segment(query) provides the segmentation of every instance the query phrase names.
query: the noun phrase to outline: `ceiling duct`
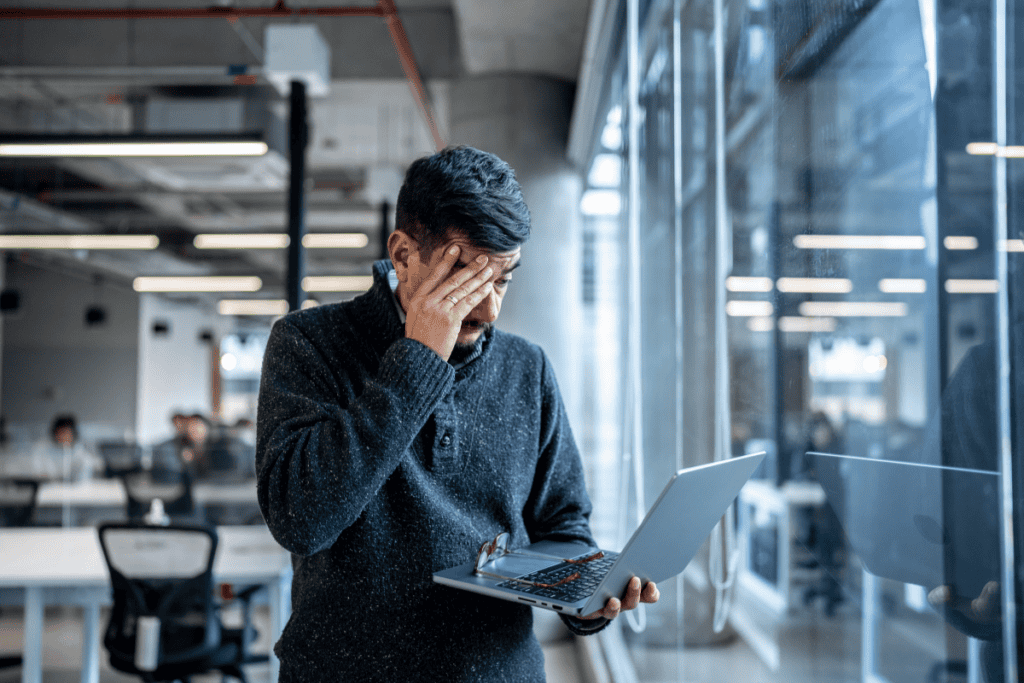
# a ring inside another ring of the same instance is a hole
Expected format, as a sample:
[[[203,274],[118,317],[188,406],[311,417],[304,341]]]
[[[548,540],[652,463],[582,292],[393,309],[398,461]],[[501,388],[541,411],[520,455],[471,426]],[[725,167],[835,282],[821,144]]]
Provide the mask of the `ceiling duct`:
[[[272,112],[267,100],[238,97],[177,98],[151,97],[145,101],[144,132],[150,135],[191,133],[196,134],[243,135],[257,133],[270,149],[266,155],[251,157],[160,157],[122,158],[117,161],[154,186],[176,192],[250,192],[257,191],[280,192],[287,188],[288,168],[284,122]]]

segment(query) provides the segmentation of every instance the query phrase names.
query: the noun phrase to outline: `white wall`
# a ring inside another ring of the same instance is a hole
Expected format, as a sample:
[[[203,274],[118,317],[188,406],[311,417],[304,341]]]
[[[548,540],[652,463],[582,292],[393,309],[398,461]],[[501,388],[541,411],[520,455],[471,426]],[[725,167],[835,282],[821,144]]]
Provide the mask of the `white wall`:
[[[130,435],[135,426],[135,402],[138,308],[138,295],[133,291],[108,283],[98,286],[88,277],[11,260],[6,269],[5,286],[20,292],[20,309],[4,318],[2,410],[13,432],[34,438],[46,434],[53,417],[61,412],[76,415],[83,439]],[[107,312],[106,324],[87,327],[84,320],[86,307],[100,304]]]
[[[176,410],[188,413],[199,412],[209,416],[212,409],[211,376],[212,364],[210,345],[200,340],[200,334],[205,330],[212,331],[216,340],[222,335],[223,318],[194,304],[175,302],[154,294],[143,294],[140,298],[137,335],[138,362],[136,430],[139,443],[149,444],[169,437],[172,430],[170,417]],[[169,325],[169,335],[154,335],[153,324],[161,320]]]

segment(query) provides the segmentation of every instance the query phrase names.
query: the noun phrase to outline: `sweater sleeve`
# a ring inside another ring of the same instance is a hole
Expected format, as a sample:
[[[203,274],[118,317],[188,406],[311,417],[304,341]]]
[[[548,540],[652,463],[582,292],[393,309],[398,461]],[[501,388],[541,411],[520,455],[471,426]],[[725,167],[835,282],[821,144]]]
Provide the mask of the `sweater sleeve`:
[[[532,542],[543,540],[572,541],[596,545],[591,534],[588,522],[592,507],[586,490],[581,459],[568,420],[551,366],[546,357],[542,356],[543,361],[540,415],[540,432],[539,453],[530,496],[524,508],[524,520]]]
[[[430,349],[416,341],[400,338],[385,352],[376,375],[366,380],[361,394],[346,402],[336,377],[315,345],[285,317],[276,324],[267,343],[259,397],[256,462],[259,505],[270,530],[281,546],[298,555],[311,555],[330,547],[344,530],[353,524],[399,463],[439,400],[450,390],[454,380],[454,369]]]

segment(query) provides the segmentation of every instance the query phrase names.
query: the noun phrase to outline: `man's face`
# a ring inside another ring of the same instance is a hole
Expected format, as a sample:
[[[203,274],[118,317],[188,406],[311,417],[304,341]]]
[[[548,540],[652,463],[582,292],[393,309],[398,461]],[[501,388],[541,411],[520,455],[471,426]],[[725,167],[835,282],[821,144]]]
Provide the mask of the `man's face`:
[[[418,290],[423,281],[439,266],[448,248],[455,243],[460,247],[459,257],[449,276],[469,264],[481,254],[488,255],[488,265],[492,267],[494,274],[490,279],[493,284],[492,293],[473,309],[464,320],[456,342],[457,346],[468,346],[473,344],[496,320],[500,312],[502,301],[511,281],[511,273],[520,263],[521,251],[518,247],[513,251],[498,253],[489,252],[474,245],[469,240],[457,235],[451,240],[441,245],[428,255],[422,255],[414,251],[409,260],[408,275],[407,281],[399,286],[405,285],[409,296]]]

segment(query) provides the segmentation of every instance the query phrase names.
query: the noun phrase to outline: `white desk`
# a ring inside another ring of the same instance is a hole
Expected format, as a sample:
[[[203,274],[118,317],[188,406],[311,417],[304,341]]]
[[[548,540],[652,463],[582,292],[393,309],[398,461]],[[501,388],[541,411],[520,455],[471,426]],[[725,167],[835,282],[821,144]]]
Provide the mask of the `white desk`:
[[[125,507],[126,497],[123,486],[119,479],[92,479],[87,481],[69,483],[57,482],[45,482],[39,488],[37,499],[37,507],[61,507],[66,503],[74,507]],[[223,484],[202,482],[192,485],[193,497],[197,505],[216,504],[257,504],[256,482],[254,479],[246,482]]]
[[[100,655],[100,607],[111,603],[110,581],[96,529],[91,527],[69,528],[16,528],[0,529],[0,602],[25,603],[22,683],[42,683],[42,635],[45,604],[81,605],[84,609],[81,683],[98,683]],[[268,586],[269,595],[271,642],[276,642],[290,613],[290,588],[292,572],[290,554],[278,545],[264,526],[224,526],[217,529],[219,541],[213,572],[217,582]],[[271,680],[276,680],[279,663],[271,650]]]

